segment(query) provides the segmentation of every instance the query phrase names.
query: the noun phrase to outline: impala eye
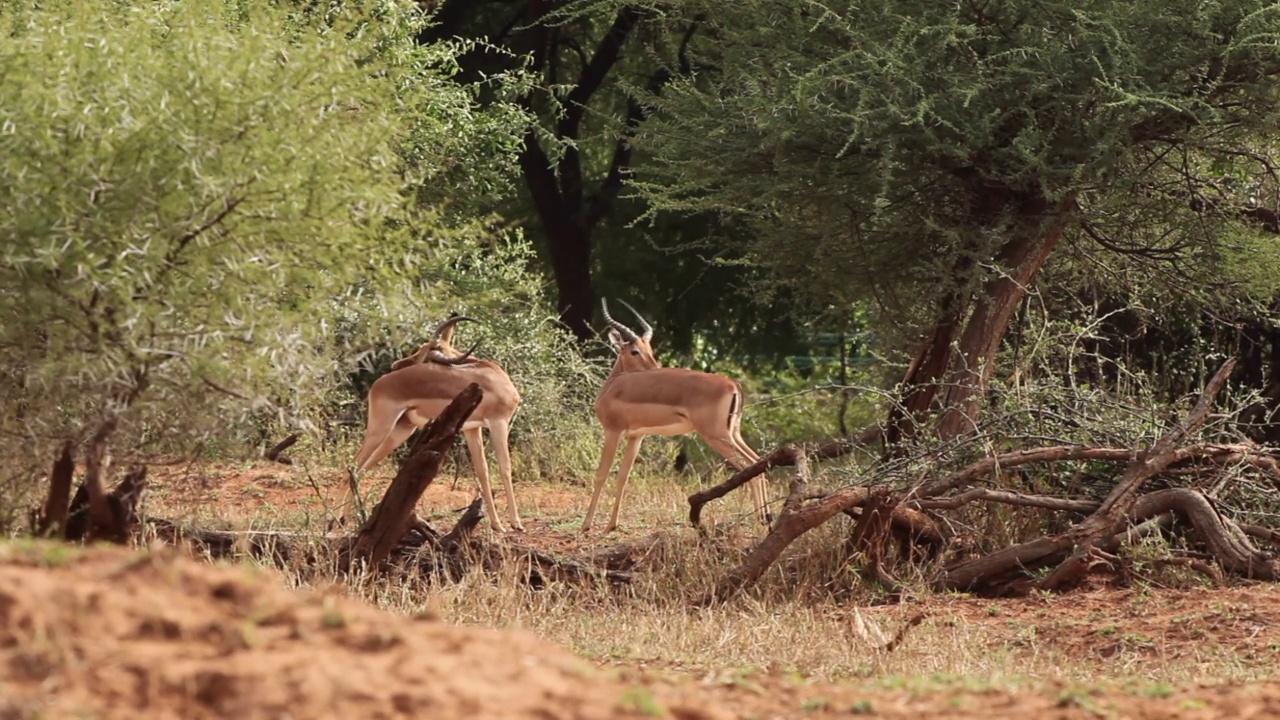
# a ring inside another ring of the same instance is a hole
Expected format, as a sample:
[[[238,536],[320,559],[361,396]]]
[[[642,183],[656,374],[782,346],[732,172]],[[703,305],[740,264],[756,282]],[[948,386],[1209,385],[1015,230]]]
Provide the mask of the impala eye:
[[[639,356],[641,352],[637,349],[633,349],[629,352],[634,356]]]

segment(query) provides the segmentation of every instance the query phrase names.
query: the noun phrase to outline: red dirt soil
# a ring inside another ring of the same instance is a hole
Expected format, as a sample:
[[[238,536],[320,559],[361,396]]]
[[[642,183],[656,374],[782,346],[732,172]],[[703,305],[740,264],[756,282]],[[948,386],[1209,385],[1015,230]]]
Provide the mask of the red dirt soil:
[[[551,719],[651,717],[687,720],[734,718],[936,717],[941,718],[1074,718],[1097,717],[1148,718],[1275,717],[1280,714],[1280,683],[1236,684],[1149,693],[1044,686],[1019,692],[938,688],[916,692],[857,684],[803,683],[776,673],[757,677],[748,684],[702,680],[635,668],[607,673],[532,635],[447,625],[430,618],[410,618],[385,613],[334,592],[296,592],[283,589],[276,573],[194,561],[173,548],[137,552],[116,548],[77,549],[39,543],[0,546],[0,718],[316,718]]]
[[[389,614],[333,591],[293,593],[276,573],[195,562],[176,550],[71,549],[42,544],[21,548],[0,544],[0,720],[62,717],[139,718],[419,717],[430,718],[603,718],[637,716],[685,718],[911,718],[921,715],[943,718],[1155,718],[1280,717],[1280,682],[1167,686],[1157,681],[1169,666],[1204,666],[1207,682],[1225,662],[1253,677],[1275,677],[1267,669],[1280,662],[1280,586],[1264,585],[1197,591],[1114,589],[1001,601],[938,596],[904,606],[864,608],[860,611],[889,629],[922,610],[929,625],[966,625],[977,644],[993,653],[1023,643],[1026,655],[1053,652],[1087,660],[1108,676],[1152,679],[1129,687],[1082,687],[1047,681],[1015,691],[924,679],[920,687],[893,686],[874,680],[837,684],[799,680],[784,669],[726,681],[722,673],[627,660],[605,670],[531,634],[463,627]],[[261,464],[251,467],[152,466],[151,512],[198,507],[203,517],[243,527],[281,519],[295,524],[301,512],[323,511],[315,488],[298,467]],[[588,489],[564,485],[517,484],[529,543],[573,551],[582,542],[564,518],[580,517]],[[419,508],[443,528],[475,496],[474,480],[464,475],[454,490],[450,473],[429,489]],[[314,483],[327,492],[340,477],[328,471]],[[385,484],[390,471],[371,477],[371,488]]]
[[[727,717],[680,707],[654,714],[642,697],[570,654],[530,634],[452,626],[434,620],[394,616],[334,593],[298,593],[285,590],[274,573],[197,562],[172,549],[134,552],[113,548],[78,550],[40,543],[31,547],[0,546],[0,718],[325,718],[554,718],[593,719],[652,716],[688,719]]]

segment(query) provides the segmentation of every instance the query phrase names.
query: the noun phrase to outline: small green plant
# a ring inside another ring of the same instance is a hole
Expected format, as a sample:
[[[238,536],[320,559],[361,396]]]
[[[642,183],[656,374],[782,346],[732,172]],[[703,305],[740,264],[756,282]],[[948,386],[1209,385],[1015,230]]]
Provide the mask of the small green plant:
[[[814,712],[824,710],[829,706],[829,702],[826,698],[818,697],[804,700],[802,704],[802,709],[807,712]]]
[[[619,704],[625,710],[635,712],[648,716],[662,716],[665,712],[663,707],[647,688],[637,687],[628,688],[623,694]]]
[[[346,627],[347,622],[345,616],[337,607],[332,597],[326,597],[323,604],[322,621],[323,626],[328,629],[340,629]]]
[[[863,699],[854,702],[849,708],[849,713],[860,715],[872,714],[874,711],[873,703],[868,699]]]

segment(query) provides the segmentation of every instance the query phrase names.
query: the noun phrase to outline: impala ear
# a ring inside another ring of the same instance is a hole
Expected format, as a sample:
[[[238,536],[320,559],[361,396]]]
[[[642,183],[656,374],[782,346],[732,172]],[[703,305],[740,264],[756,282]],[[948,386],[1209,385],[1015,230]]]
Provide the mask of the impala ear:
[[[611,342],[616,346],[620,348],[625,342],[620,333],[611,328],[608,331],[608,336]]]

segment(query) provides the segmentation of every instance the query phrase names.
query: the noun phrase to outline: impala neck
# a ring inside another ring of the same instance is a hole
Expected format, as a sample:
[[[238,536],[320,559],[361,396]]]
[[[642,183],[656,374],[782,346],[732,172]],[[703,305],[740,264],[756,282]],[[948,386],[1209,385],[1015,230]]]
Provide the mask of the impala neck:
[[[655,361],[651,367],[638,366],[638,363],[629,363],[625,361],[624,356],[619,355],[606,379],[606,383],[616,377],[628,373],[654,369],[663,367]]]

